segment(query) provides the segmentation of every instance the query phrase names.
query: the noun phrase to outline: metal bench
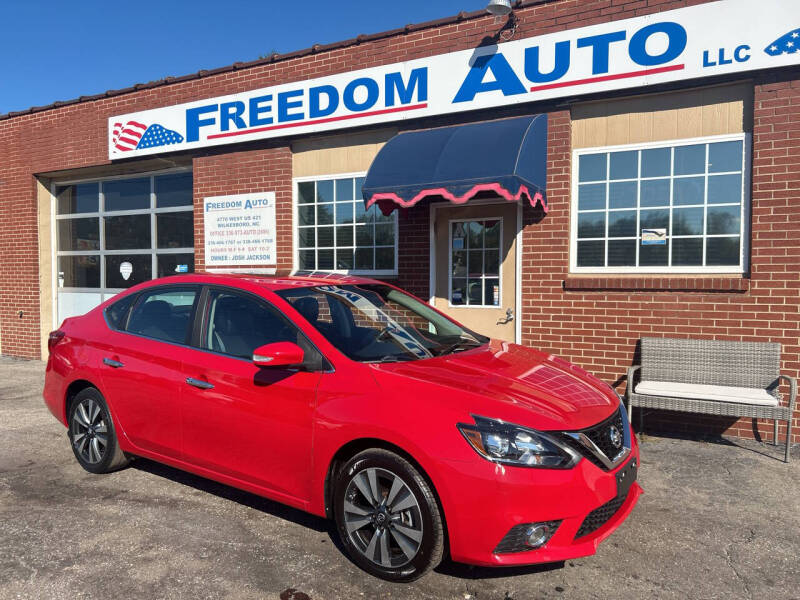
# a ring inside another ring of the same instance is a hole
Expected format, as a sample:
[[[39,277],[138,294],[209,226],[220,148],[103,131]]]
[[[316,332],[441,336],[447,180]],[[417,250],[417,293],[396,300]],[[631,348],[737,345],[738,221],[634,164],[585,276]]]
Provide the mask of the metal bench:
[[[641,338],[641,365],[632,366],[628,371],[626,395],[630,420],[633,406],[703,414],[768,419],[774,420],[774,444],[778,445],[778,421],[787,421],[785,463],[790,461],[791,428],[797,393],[797,383],[795,378],[780,374],[780,344],[684,339],[654,338]],[[778,388],[781,379],[788,383],[790,390],[788,403],[782,403]]]

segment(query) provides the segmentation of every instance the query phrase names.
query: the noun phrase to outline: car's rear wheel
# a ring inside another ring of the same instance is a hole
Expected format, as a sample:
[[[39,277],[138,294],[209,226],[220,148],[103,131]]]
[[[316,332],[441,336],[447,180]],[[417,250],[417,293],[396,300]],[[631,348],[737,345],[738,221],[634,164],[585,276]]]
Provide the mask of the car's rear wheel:
[[[391,581],[412,581],[440,563],[443,555],[444,537],[442,520],[436,499],[430,485],[413,465],[397,454],[381,449],[370,449],[357,454],[340,469],[334,488],[334,512],[341,541],[354,561],[366,571],[378,577]]]
[[[126,466],[129,462],[119,445],[108,407],[101,393],[95,388],[86,388],[78,393],[71,402],[68,418],[68,434],[72,449],[79,464],[87,471],[97,474],[110,472]]]

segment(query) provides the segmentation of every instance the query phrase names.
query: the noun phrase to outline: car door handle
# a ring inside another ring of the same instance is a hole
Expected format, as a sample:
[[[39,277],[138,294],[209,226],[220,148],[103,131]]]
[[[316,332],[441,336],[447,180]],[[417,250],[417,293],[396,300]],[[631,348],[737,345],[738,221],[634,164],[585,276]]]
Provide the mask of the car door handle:
[[[186,383],[194,387],[205,390],[213,389],[214,385],[208,382],[196,379],[190,377],[186,379]]]
[[[103,358],[103,364],[104,364],[113,368],[120,368],[124,367],[124,363],[121,362],[110,358]]]

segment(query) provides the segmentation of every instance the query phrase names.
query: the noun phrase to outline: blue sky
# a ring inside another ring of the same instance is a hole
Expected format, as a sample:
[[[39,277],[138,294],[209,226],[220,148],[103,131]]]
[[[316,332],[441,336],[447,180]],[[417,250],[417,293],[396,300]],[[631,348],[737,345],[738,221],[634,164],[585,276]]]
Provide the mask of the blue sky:
[[[247,2],[240,0],[159,0],[21,0],[4,3],[0,35],[0,114],[145,82],[254,59],[274,51],[285,52],[405,25],[484,8],[487,0],[305,0],[264,0]]]

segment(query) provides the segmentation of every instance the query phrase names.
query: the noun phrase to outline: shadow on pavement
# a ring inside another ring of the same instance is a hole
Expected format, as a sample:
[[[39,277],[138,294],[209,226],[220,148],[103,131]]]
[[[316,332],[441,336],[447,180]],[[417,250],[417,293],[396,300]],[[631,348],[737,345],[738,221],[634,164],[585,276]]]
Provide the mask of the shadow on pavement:
[[[131,467],[216,496],[297,524],[321,532],[335,533],[333,523],[328,520],[263,497],[153,461],[138,457],[131,463]],[[331,535],[332,539],[336,536]]]
[[[302,526],[321,533],[327,533],[332,543],[353,565],[358,566],[350,557],[340,542],[334,522],[245,491],[144,458],[136,457],[131,464],[133,468],[218,497]],[[562,562],[535,565],[510,567],[479,567],[453,562],[448,557],[434,570],[438,573],[460,579],[488,579],[542,573],[563,568],[566,563]]]
[[[565,565],[564,561],[544,564],[508,567],[481,567],[468,565],[460,563],[455,563],[447,558],[434,570],[438,573],[461,579],[485,579],[500,578],[535,574],[562,569]]]
[[[713,434],[701,435],[691,432],[684,433],[656,430],[637,433],[637,438],[640,443],[662,439],[680,440],[705,443],[715,445],[733,447],[784,463],[784,450],[783,439],[780,440],[779,445],[774,445],[772,441],[752,440],[733,438],[728,438]],[[792,448],[792,455],[796,450]]]

